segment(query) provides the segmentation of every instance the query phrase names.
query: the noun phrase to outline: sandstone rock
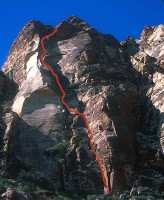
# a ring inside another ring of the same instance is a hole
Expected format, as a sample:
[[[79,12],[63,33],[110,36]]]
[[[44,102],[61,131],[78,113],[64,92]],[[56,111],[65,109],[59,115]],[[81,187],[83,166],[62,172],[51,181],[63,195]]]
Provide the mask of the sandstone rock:
[[[164,68],[164,64],[163,66],[164,60],[164,44],[163,46],[164,40],[164,25],[160,24],[162,25],[160,25],[156,27],[146,27],[142,33],[141,36],[141,40],[139,40],[140,48],[146,53],[150,56],[156,58],[158,62],[160,67],[163,68]]]
[[[30,197],[23,192],[18,192],[11,190],[13,189],[8,188],[6,192],[1,195],[1,197],[5,200],[32,200],[31,197]]]
[[[163,76],[162,72],[163,36],[163,25],[146,28],[142,34],[141,39],[136,41],[130,37],[120,44],[112,35],[105,35],[101,34],[82,20],[73,16],[67,20],[60,23],[57,34],[45,41],[45,47],[47,51],[45,62],[51,65],[53,69],[58,75],[63,88],[66,92],[66,102],[71,108],[76,109],[85,114],[94,136],[93,141],[94,148],[100,156],[105,176],[114,194],[122,192],[133,185],[136,181],[130,174],[139,168],[148,173],[145,165],[149,165],[155,170],[155,166],[150,164],[162,159],[160,144],[163,147]],[[53,76],[40,62],[40,56],[42,52],[40,41],[43,36],[51,32],[53,28],[36,21],[32,21],[25,25],[12,47],[7,60],[2,69],[5,76],[5,82],[4,95],[13,102],[11,107],[12,111],[8,112],[3,110],[4,114],[2,118],[7,126],[2,130],[3,141],[2,146],[6,168],[4,169],[8,176],[17,179],[30,181],[48,189],[70,193],[84,194],[103,193],[104,185],[95,157],[90,147],[88,131],[82,118],[68,112],[61,102],[61,93]],[[156,185],[157,189],[161,188],[161,178]],[[156,160],[156,154],[160,148],[160,156]],[[160,163],[159,169],[157,174],[161,174],[162,166]],[[129,182],[130,176],[133,183]],[[45,153],[50,150],[50,154]]]
[[[142,32],[141,35],[141,39],[146,39],[152,35],[155,27],[147,26],[146,26]]]
[[[164,30],[163,25],[160,25],[156,27],[146,27],[142,33],[140,40],[136,40],[136,44],[135,44],[130,47],[127,43],[123,43],[124,47],[131,57],[131,61],[133,66],[142,76],[140,76],[139,88],[140,88],[139,95],[140,93],[140,109],[140,114],[138,132],[136,132],[137,139],[136,162],[138,169],[139,159],[140,161],[140,167],[146,174],[150,174],[150,167],[155,170],[151,176],[145,176],[144,186],[149,186],[153,184],[154,179],[153,174],[158,174],[162,178],[161,170],[163,169],[164,165],[164,161],[163,124],[164,123],[163,116],[164,109],[163,100],[164,99],[163,92],[164,81],[162,65],[163,45],[164,39],[163,41]],[[162,179],[159,179],[156,185],[158,189],[162,187]],[[138,43],[139,47],[138,52],[134,53],[134,48]],[[141,184],[142,180],[139,184]]]

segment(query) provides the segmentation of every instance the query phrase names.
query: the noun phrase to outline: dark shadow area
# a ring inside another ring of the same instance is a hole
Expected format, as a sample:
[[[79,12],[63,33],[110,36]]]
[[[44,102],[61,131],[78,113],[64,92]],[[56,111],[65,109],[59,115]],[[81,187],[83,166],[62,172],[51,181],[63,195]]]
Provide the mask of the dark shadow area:
[[[18,91],[18,86],[12,79],[12,71],[11,71],[6,75],[3,74],[4,80],[4,100],[7,101],[12,101],[17,93]]]
[[[4,136],[7,126],[4,120],[5,115],[11,111],[11,106],[13,102],[13,100],[18,90],[17,84],[10,78],[7,76],[1,71],[0,72],[0,77],[1,75],[0,82],[1,80],[0,86],[1,84],[0,89],[1,94],[0,97],[0,156],[1,160],[0,165],[0,172],[3,173],[4,167],[4,161],[5,157],[4,152]]]
[[[164,70],[162,69],[156,64],[157,62],[156,58],[149,56],[149,63],[146,63],[147,67],[147,72],[143,74],[140,73],[133,68],[134,75],[136,78],[139,95],[137,110],[138,119],[136,120],[138,121],[136,125],[135,132],[134,146],[135,158],[134,170],[132,174],[131,185],[135,187],[137,185],[145,187],[155,188],[157,190],[161,192],[162,182],[160,182],[164,176],[163,170],[164,168],[164,157],[161,145],[160,140],[161,135],[159,134],[161,129],[162,124],[160,119],[162,119],[163,113],[160,113],[160,110],[156,108],[153,104],[151,100],[147,95],[148,90],[154,87],[155,84],[151,78],[156,73],[154,72],[159,72],[163,74]],[[135,41],[130,39],[126,45],[122,46],[126,49],[129,56],[132,56],[138,52],[137,49],[138,45]],[[129,42],[132,42],[135,49],[130,49],[132,48],[127,49]],[[155,184],[155,177],[157,173],[159,176],[159,182]],[[160,99],[161,97],[157,97]],[[130,64],[130,57],[129,62]]]
[[[77,161],[77,156],[75,151],[67,149],[67,153],[65,155],[61,155],[62,152],[60,150],[55,156],[47,156],[45,153],[48,148],[52,147],[57,144],[48,136],[43,135],[43,133],[39,131],[37,127],[31,126],[21,118],[17,117],[14,127],[9,134],[8,143],[8,153],[6,159],[6,168],[5,166],[6,177],[15,179],[20,183],[27,185],[33,185],[38,186],[44,190],[50,190],[63,192],[71,196],[75,194],[81,195],[83,196],[94,193],[92,186],[88,184],[87,189],[86,186],[87,182],[85,182],[85,179],[91,179],[95,184],[94,191],[96,187],[98,194],[100,190],[101,177],[92,169],[88,169],[88,173],[86,165],[85,168],[87,170],[79,170],[79,164]],[[48,144],[47,147],[42,145],[45,143]],[[61,141],[63,144],[62,138],[57,141]],[[66,185],[71,184],[68,186]],[[81,184],[84,183],[84,185]]]

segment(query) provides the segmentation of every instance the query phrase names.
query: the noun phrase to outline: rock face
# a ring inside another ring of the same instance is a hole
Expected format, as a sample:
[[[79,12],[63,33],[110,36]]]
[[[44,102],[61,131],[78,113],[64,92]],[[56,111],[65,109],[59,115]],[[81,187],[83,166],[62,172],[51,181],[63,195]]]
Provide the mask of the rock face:
[[[136,182],[143,185],[153,187],[158,190],[163,190],[164,186],[163,184],[164,180],[161,170],[164,166],[164,123],[164,92],[163,88],[164,82],[163,58],[164,40],[164,25],[160,25],[156,27],[145,27],[141,35],[141,40],[135,40],[131,38],[128,38],[127,41],[122,44],[129,55],[131,59],[131,62],[136,71],[140,72],[140,77],[136,78],[139,82],[139,113],[138,126],[135,133],[136,137],[136,165],[139,170],[140,168],[139,174],[135,175]],[[156,177],[157,177],[158,175],[158,181]]]
[[[101,159],[106,178],[110,186],[112,193],[120,193],[127,189],[137,185],[149,186],[158,190],[163,190],[163,180],[164,128],[163,123],[164,119],[163,90],[164,36],[164,26],[152,27],[146,27],[142,33],[140,41],[129,38],[120,44],[112,35],[102,35],[82,20],[76,17],[70,17],[65,21],[61,22],[56,35],[46,40],[45,45],[47,51],[45,62],[51,65],[57,74],[66,94],[66,102],[72,108],[77,109],[85,114],[94,136],[94,147]],[[68,193],[87,194],[98,193],[102,194],[104,190],[102,179],[95,157],[90,147],[88,131],[81,117],[69,113],[61,101],[61,93],[53,76],[40,62],[40,56],[42,52],[40,41],[43,36],[53,31],[53,27],[44,25],[37,21],[30,21],[23,29],[13,44],[7,60],[2,69],[3,74],[0,78],[0,94],[3,98],[0,124],[1,138],[1,155],[3,162],[0,167],[2,173],[11,178],[29,183],[32,182],[44,188]],[[155,175],[159,177],[157,181]]]
[[[2,194],[2,199],[5,200],[31,200],[31,198],[27,196],[27,195],[22,192],[19,193],[12,190],[13,189],[8,188],[6,192]]]

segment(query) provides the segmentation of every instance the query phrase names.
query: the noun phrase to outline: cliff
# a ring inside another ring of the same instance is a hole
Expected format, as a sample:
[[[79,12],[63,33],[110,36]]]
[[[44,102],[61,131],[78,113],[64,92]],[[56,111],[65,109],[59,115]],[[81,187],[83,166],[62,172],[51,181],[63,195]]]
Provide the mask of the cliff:
[[[146,188],[151,191],[152,198],[161,199],[164,186],[163,168],[164,164],[164,118],[163,91],[164,81],[163,77],[164,67],[164,25],[145,27],[139,40],[128,37],[125,41],[120,43],[110,34],[105,35],[100,33],[78,17],[73,16],[60,23],[56,34],[45,41],[45,46],[47,53],[44,59],[59,76],[59,80],[66,93],[66,103],[72,108],[78,110],[86,115],[89,125],[94,135],[93,140],[94,148],[100,157],[106,179],[110,187],[112,195],[122,194],[126,190],[131,190],[131,198],[139,193],[140,188]],[[102,195],[106,193],[97,161],[90,147],[88,130],[82,118],[69,112],[61,102],[61,92],[54,78],[48,69],[41,64],[40,57],[42,53],[41,42],[42,37],[52,32],[54,27],[45,25],[38,21],[31,21],[25,25],[14,42],[0,74],[0,96],[1,100],[0,123],[0,135],[1,161],[0,168],[1,176],[14,181],[18,184],[42,188],[44,194],[37,198],[48,199],[47,192],[52,197],[62,192],[74,199],[87,198],[87,195],[98,195],[97,199],[103,199]],[[5,192],[3,196],[5,200]]]

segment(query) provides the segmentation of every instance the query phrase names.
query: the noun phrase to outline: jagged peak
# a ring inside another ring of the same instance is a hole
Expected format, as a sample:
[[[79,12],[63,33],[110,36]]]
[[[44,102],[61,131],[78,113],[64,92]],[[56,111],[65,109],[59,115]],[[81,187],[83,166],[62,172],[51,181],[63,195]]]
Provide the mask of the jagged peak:
[[[18,36],[18,37],[22,34],[29,33],[29,32],[38,30],[38,28],[42,28],[46,26],[41,22],[36,20],[32,20],[28,22],[27,22],[24,26],[22,30],[20,32]]]
[[[92,27],[86,22],[82,19],[76,16],[70,16],[66,21],[70,24],[71,24],[76,27],[80,29],[81,30],[88,30],[86,31],[91,30],[96,30]]]
[[[82,19],[76,16],[72,15],[73,16],[68,17],[67,22],[72,23],[77,23],[78,24],[82,23],[89,24]]]
[[[35,24],[33,25],[38,24],[43,24],[41,21],[37,20],[32,20],[28,21],[25,25],[30,24]]]
[[[37,35],[38,33],[39,37],[45,36],[43,35],[50,33],[53,29],[53,27],[49,25],[45,25],[41,22],[37,20],[32,20],[28,22],[24,25],[24,26],[22,30],[19,32],[18,36],[12,45],[10,50],[9,54],[18,46],[16,45],[20,45],[20,43],[21,43],[27,40],[28,41],[29,39],[29,41],[33,38],[36,33]]]
[[[153,33],[161,29],[164,29],[164,24],[161,24],[157,26],[145,26],[141,34],[141,39],[146,39],[150,37]]]
[[[141,39],[148,38],[153,32],[155,27],[153,26],[145,26],[141,34]]]

